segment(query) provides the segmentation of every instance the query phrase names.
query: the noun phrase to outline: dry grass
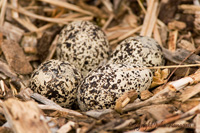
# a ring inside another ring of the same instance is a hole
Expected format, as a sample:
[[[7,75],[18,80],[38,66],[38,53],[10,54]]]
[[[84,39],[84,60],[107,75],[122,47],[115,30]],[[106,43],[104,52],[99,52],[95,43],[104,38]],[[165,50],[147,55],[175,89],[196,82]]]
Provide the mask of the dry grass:
[[[1,123],[0,131],[21,132],[26,132],[28,128],[23,128],[24,124],[29,127],[34,131],[42,132],[43,131],[50,132],[50,129],[56,132],[70,131],[81,132],[133,132],[137,130],[141,131],[170,132],[189,132],[200,132],[200,119],[199,115],[200,109],[199,90],[200,80],[199,66],[200,59],[199,55],[200,47],[200,27],[199,2],[194,3],[180,0],[178,4],[174,1],[159,0],[141,1],[116,0],[112,1],[108,0],[98,0],[94,1],[88,0],[69,1],[63,0],[35,0],[30,2],[26,1],[12,0],[0,0],[0,7],[0,99],[0,125]],[[28,86],[30,75],[33,69],[37,68],[40,62],[54,58],[56,48],[58,33],[63,26],[75,20],[85,20],[92,21],[101,27],[106,34],[110,44],[113,49],[122,41],[131,36],[139,35],[151,37],[158,41],[163,50],[166,60],[166,65],[164,66],[137,68],[131,68],[123,71],[129,71],[135,69],[155,69],[155,72],[153,88],[144,92],[140,95],[142,100],[133,102],[138,95],[134,92],[127,93],[118,99],[116,109],[119,113],[114,110],[107,110],[82,112],[79,110],[66,109],[38,94],[32,92]],[[45,46],[42,50],[45,53],[39,53],[38,44]],[[37,102],[27,102],[36,100],[44,104],[34,104]],[[54,123],[54,126],[47,126],[50,122]],[[11,124],[11,126],[7,128],[2,125]],[[176,127],[169,126],[170,124],[178,125]],[[167,123],[169,127],[161,127]],[[170,11],[164,7],[169,7]],[[45,118],[50,120],[45,122]],[[31,122],[36,124],[31,126]],[[163,14],[163,9],[166,10]]]

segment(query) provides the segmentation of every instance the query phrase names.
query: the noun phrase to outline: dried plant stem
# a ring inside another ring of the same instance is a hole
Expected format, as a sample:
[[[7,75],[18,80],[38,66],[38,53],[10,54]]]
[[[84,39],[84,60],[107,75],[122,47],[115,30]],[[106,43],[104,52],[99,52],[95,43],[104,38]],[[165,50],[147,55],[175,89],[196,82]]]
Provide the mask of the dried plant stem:
[[[149,21],[152,13],[153,7],[155,0],[151,0],[149,4],[148,5],[147,12],[144,19],[143,26],[141,33],[141,35],[144,35],[145,34],[147,29],[148,29],[148,26],[150,21]]]
[[[36,99],[36,100],[41,102],[42,103],[46,105],[49,105],[54,106],[58,108],[61,108],[61,106],[60,106],[54,102],[41,95],[37,93],[32,93],[31,96],[32,98]]]
[[[110,0],[102,0],[102,2],[108,10],[108,11],[112,13],[113,11],[113,6]]]
[[[131,30],[125,34],[121,36],[116,40],[113,41],[109,44],[111,45],[115,44],[121,41],[130,36],[138,31],[143,27],[141,26],[140,26],[136,28],[132,30]]]
[[[158,11],[159,13],[158,6],[158,0],[156,0],[154,4],[153,9],[149,22],[148,28],[146,32],[146,36],[147,36],[151,37],[153,30],[156,24],[157,17]]]
[[[111,14],[106,22],[102,28],[102,30],[104,30],[105,32],[105,30],[109,25],[113,19],[114,18],[114,14]]]
[[[4,83],[5,84],[3,80],[0,80],[0,82],[1,94],[3,91],[3,94],[1,95],[5,96],[6,95],[6,91],[5,87]]]
[[[193,54],[200,49],[200,45],[196,50],[192,52],[186,57],[185,58],[179,65],[180,65],[184,62]],[[168,82],[171,77],[179,67],[179,66],[175,68],[171,73],[167,79]],[[166,87],[164,86],[168,83],[166,82],[163,87]]]
[[[179,9],[186,10],[199,11],[200,11],[200,6],[196,5],[183,5],[185,4],[181,5],[180,4]]]
[[[139,108],[150,105],[155,104],[167,103],[173,99],[174,99],[176,95],[174,94],[176,94],[175,91],[172,91],[167,88],[164,89],[158,93],[156,94],[152,97],[144,101],[136,103],[131,103],[126,106],[122,109],[122,112],[126,112],[138,109]]]
[[[49,23],[39,28],[35,31],[33,32],[40,32],[44,31],[49,28],[53,26],[55,24],[53,23]]]
[[[53,26],[55,23],[49,23],[45,25],[44,25],[39,28],[38,28],[35,30],[28,32],[24,33],[24,35],[29,35],[33,33],[36,33],[37,34],[37,38],[41,38],[43,34],[43,30],[44,31]]]
[[[39,15],[35,14],[24,9],[20,7],[16,8],[11,5],[8,5],[7,7],[16,11],[20,13],[28,16],[34,18],[39,19],[41,20],[55,23],[66,24],[70,21],[77,20],[90,20],[94,17],[91,16],[88,16],[76,18],[72,17],[60,18],[54,18],[46,17]]]
[[[162,46],[163,46],[160,34],[158,29],[158,25],[156,24],[155,23],[154,32],[153,30],[153,35],[156,41]]]
[[[170,123],[178,120],[181,119],[194,115],[198,113],[200,113],[200,104],[196,106],[187,112],[182,114],[177,115],[163,120],[158,121],[157,123],[148,127],[149,126],[143,127],[142,128],[141,126],[140,131],[148,131],[156,128],[163,125],[168,124]]]
[[[169,50],[173,52],[176,51],[177,40],[178,36],[178,30],[173,30],[175,31],[171,31],[169,34],[168,48]]]
[[[55,0],[57,1],[53,0],[38,0],[41,1],[46,2],[51,4],[54,5],[66,8],[70,10],[76,11],[81,13],[89,15],[93,15],[94,14],[88,11],[84,10],[77,6],[66,2]]]
[[[38,105],[41,109],[48,110],[46,109],[51,110],[56,110],[67,113],[67,114],[80,117],[84,117],[81,113],[68,109],[63,108],[54,102],[41,95],[37,93],[33,93],[32,92],[31,97],[41,102],[42,103],[46,104],[44,105]]]
[[[4,1],[2,0],[0,2],[0,8],[2,6]]]
[[[147,12],[142,3],[141,0],[137,0],[138,3],[143,12],[146,14],[146,12]]]
[[[40,104],[38,105],[40,109],[45,110],[53,110],[57,111],[55,110],[66,113],[69,115],[71,115],[83,118],[83,117],[87,117],[82,114],[76,111],[64,108],[54,106],[50,105],[42,105]]]
[[[27,28],[25,29],[29,29],[28,30],[33,32],[34,31],[38,30],[38,28],[34,25],[28,21],[27,21],[24,19],[18,18],[14,18],[16,21],[25,27]]]
[[[57,43],[58,37],[58,35],[57,35],[51,45],[49,49],[49,52],[45,60],[46,61],[52,59],[53,56],[56,50]]]
[[[156,15],[158,7],[158,0],[151,0],[147,9],[147,14],[146,12],[145,18],[144,20],[142,29],[140,35],[144,36],[148,36],[150,37],[152,33],[153,29],[154,26],[157,18],[156,16],[158,15]]]
[[[166,85],[163,90],[156,94],[152,97],[145,101],[144,101],[137,103],[133,103],[129,104],[124,108],[122,110],[123,112],[127,112],[128,111],[137,109],[142,107],[145,106],[149,105],[154,104],[166,103],[175,98],[176,94],[175,92],[187,86],[188,85],[196,84],[196,83],[200,82],[200,70],[194,74],[187,77],[185,77],[176,81],[171,82]]]
[[[1,11],[0,18],[0,27],[3,26],[5,15],[7,4],[7,0],[3,0],[2,3]]]
[[[18,7],[18,0],[11,0],[11,4],[15,7]],[[12,17],[15,18],[19,18],[19,16],[18,12],[14,11],[12,11]]]
[[[176,81],[174,81],[169,84],[171,88],[172,87],[176,89],[177,90],[178,90],[188,85],[195,84],[199,82],[200,82],[200,70],[196,70],[198,71],[196,73],[189,76],[183,78]]]
[[[107,18],[107,14],[106,14],[101,10],[95,6],[92,6],[85,3],[84,0],[79,0],[77,4],[82,8],[93,13],[94,16],[97,16],[101,18]]]
[[[132,68],[124,69],[128,71],[132,70],[136,70],[149,69],[156,69],[167,68],[165,69],[170,68],[175,68],[179,67],[177,68],[191,67],[195,67],[200,66],[200,64],[190,64],[186,65],[178,65],[166,66],[162,66],[148,67],[142,67],[136,68]]]
[[[196,119],[195,125],[196,125],[195,131],[196,133],[200,133],[200,114],[197,114]],[[199,109],[200,111],[200,108]]]

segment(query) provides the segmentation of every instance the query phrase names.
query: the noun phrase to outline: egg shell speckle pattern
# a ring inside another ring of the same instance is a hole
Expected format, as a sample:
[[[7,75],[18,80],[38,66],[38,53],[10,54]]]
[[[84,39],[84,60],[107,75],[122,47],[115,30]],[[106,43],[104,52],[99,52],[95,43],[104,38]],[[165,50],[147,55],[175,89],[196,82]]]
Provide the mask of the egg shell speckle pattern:
[[[149,88],[151,84],[152,80],[152,73],[150,69],[142,69],[144,70],[138,69],[130,70],[130,68],[137,67],[142,67],[140,66],[133,65],[115,64],[108,64],[104,66],[101,66],[97,69],[89,73],[84,79],[80,85],[78,89],[77,99],[78,99],[79,106],[82,111],[85,111],[93,109],[103,109],[114,108],[115,102],[124,92],[127,92],[131,90],[135,90],[139,93],[143,90],[145,90]]]
[[[35,70],[34,71],[31,77],[30,83],[30,87],[33,91],[38,93],[57,103],[63,107],[69,107],[75,102],[77,93],[77,87],[82,77],[80,73],[76,70],[74,66],[71,65],[66,61],[50,60],[48,61],[43,63]]]
[[[145,66],[151,67],[156,66],[164,65],[164,58],[160,45],[153,39],[149,37],[135,36],[137,37],[130,37],[121,42],[116,48],[113,52],[109,61],[109,63],[125,63],[142,64]]]
[[[57,54],[57,58],[60,60],[66,60],[68,61],[75,66],[76,66],[76,68],[82,72],[83,76],[86,76],[88,72],[96,68],[109,57],[110,50],[110,46],[104,33],[98,26],[88,21],[74,21],[63,28],[59,36],[58,41],[57,50],[56,48]]]

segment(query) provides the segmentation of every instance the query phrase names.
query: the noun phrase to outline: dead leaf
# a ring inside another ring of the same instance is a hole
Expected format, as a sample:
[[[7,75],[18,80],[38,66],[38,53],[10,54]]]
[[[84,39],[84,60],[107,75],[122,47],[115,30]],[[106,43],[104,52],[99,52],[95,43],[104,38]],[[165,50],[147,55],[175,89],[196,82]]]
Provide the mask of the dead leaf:
[[[157,69],[157,70],[154,74],[152,83],[150,87],[151,88],[153,88],[160,85],[164,84],[167,80],[167,78],[169,74],[169,69],[162,69],[164,70]]]

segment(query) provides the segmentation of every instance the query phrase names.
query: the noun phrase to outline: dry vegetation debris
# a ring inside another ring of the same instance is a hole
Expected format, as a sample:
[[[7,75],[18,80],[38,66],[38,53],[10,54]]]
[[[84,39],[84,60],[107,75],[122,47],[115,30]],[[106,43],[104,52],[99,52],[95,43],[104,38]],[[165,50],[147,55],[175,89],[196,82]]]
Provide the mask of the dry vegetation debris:
[[[56,132],[60,133],[65,132],[77,132],[81,133],[86,132],[122,132],[131,133],[136,131],[141,132],[145,131],[160,132],[200,132],[200,74],[199,65],[200,59],[199,55],[200,51],[200,4],[198,0],[151,0],[147,1],[143,0],[25,0],[1,0],[0,3],[0,99],[0,132]],[[82,112],[77,109],[75,110],[63,108],[55,103],[36,93],[34,93],[27,87],[31,72],[42,62],[54,58],[54,54],[57,40],[57,36],[63,25],[75,20],[87,20],[92,21],[99,25],[105,33],[113,50],[119,42],[130,36],[139,35],[151,37],[158,41],[162,47],[166,60],[166,66],[154,67],[150,68],[157,70],[154,79],[154,83],[149,91],[142,92],[141,99],[136,99],[137,97],[135,93],[124,94],[118,101],[114,110],[109,109],[97,111]]]

